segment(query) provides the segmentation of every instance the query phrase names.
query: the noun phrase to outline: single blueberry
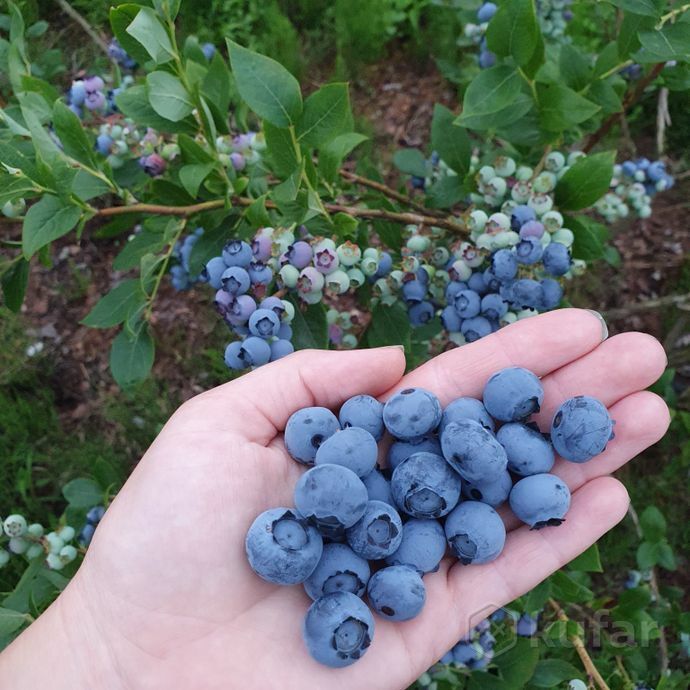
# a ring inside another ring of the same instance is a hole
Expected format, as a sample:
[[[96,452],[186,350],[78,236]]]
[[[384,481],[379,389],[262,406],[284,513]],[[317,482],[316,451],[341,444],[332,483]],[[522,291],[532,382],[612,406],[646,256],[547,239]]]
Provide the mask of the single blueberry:
[[[496,437],[505,450],[508,458],[508,469],[518,475],[525,476],[549,472],[553,466],[555,459],[553,448],[550,442],[536,429],[520,423],[506,423],[499,430]]]
[[[533,529],[538,529],[548,526],[557,526],[561,524],[570,506],[570,492],[564,480],[553,474],[543,473],[529,476],[520,480],[514,485],[509,498],[511,508],[516,517],[527,524]]]
[[[504,523],[496,511],[490,506],[484,503],[473,501],[463,501],[446,517],[445,528],[446,537],[452,550],[462,564],[481,564],[495,560],[501,553],[505,545],[506,533]]]
[[[352,593],[360,597],[364,595],[370,575],[370,567],[366,560],[358,555],[346,544],[324,544],[322,555],[315,569],[304,582],[304,588],[307,594],[315,601],[322,596],[339,591]]]
[[[396,393],[385,403],[383,411],[383,420],[386,427],[393,436],[402,440],[409,440],[421,437],[437,428],[443,411],[437,397],[433,393],[421,388],[406,388]]]
[[[386,564],[391,565],[406,565],[412,567],[421,574],[437,571],[446,550],[446,542],[444,530],[438,521],[431,519],[410,519],[402,527],[402,539],[396,551],[386,558]]]
[[[367,588],[367,592],[370,604],[376,613],[389,620],[402,621],[412,619],[420,613],[426,600],[426,590],[421,577],[415,569],[404,565],[392,565],[378,571],[370,578]]]
[[[451,467],[464,478],[470,481],[495,481],[504,473],[507,467],[507,459],[505,451],[490,431],[473,419],[464,418],[447,424],[441,435],[441,443],[443,455]]]
[[[317,450],[315,458],[315,465],[330,464],[341,465],[351,470],[360,477],[364,477],[374,469],[377,459],[378,448],[375,438],[367,431],[357,427],[351,427],[337,432],[324,441]]]
[[[318,449],[325,440],[340,430],[340,425],[334,414],[326,408],[320,407],[310,407],[299,410],[291,415],[285,429],[285,445],[290,455],[296,460],[304,464],[313,464]]]
[[[577,396],[567,400],[559,407],[554,416],[551,427],[551,439],[555,449],[561,457],[572,462],[581,463],[585,462],[604,451],[608,443],[613,437],[613,422],[605,405],[595,398],[584,396]]]
[[[538,377],[526,369],[519,367],[508,367],[492,375],[486,383],[483,394],[483,402],[487,410],[494,418],[504,422],[517,421],[522,421],[540,410],[543,399],[544,392]]]
[[[369,560],[380,560],[393,553],[401,543],[403,528],[401,518],[395,509],[387,503],[373,500],[368,502],[363,516],[351,527],[346,532],[347,541],[354,552],[360,556]]]

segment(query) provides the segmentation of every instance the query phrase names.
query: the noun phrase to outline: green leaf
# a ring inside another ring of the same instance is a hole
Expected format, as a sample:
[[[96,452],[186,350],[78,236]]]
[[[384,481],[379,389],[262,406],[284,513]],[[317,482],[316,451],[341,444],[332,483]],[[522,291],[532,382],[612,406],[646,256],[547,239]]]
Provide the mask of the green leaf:
[[[523,66],[530,62],[537,46],[540,31],[535,12],[534,0],[504,0],[490,22],[486,33],[487,45],[490,50],[500,56],[512,56],[518,66]]]
[[[651,603],[651,594],[648,587],[634,587],[636,588],[626,589],[619,595],[617,606],[612,610],[615,612],[624,613],[628,615],[632,612],[645,609]]]
[[[658,560],[659,546],[657,542],[651,542],[643,541],[638,547],[636,554],[636,558],[638,566],[641,570],[646,570],[655,566]]]
[[[613,4],[628,12],[634,13],[640,15],[656,18],[660,17],[667,0],[611,0]]]
[[[120,387],[126,388],[143,381],[148,375],[154,362],[155,345],[147,326],[143,326],[138,332],[132,335],[123,329],[112,343],[109,362],[112,375]]]
[[[526,596],[524,608],[525,612],[531,615],[535,615],[543,609],[551,595],[551,585],[550,580],[546,579],[530,591]]]
[[[595,103],[600,106],[602,110],[602,114],[606,115],[622,111],[622,102],[618,93],[609,81],[595,80],[590,86],[587,92],[588,97]]]
[[[563,660],[555,659],[540,659],[535,666],[534,672],[529,681],[530,685],[546,688],[555,688],[565,681],[576,678],[585,679],[581,670],[570,663]]]
[[[583,53],[571,44],[565,44],[561,46],[559,58],[559,70],[566,85],[572,88],[576,91],[581,91],[588,85],[592,77],[592,70],[588,60]]]
[[[275,173],[282,179],[288,178],[299,165],[298,154],[289,128],[278,128],[267,122],[264,125],[264,131],[266,142],[267,153]]]
[[[219,52],[216,52],[201,85],[201,93],[217,106],[220,112],[226,115],[230,104],[231,96],[231,76],[228,67]]]
[[[507,680],[513,688],[523,688],[532,676],[539,658],[539,649],[530,638],[518,637],[513,647],[497,655],[495,659],[495,663],[498,667],[503,678]]]
[[[599,551],[597,544],[595,543],[570,562],[567,567],[572,570],[590,572],[603,572],[603,569],[600,558]]]
[[[469,169],[472,147],[467,132],[464,128],[454,124],[456,117],[449,109],[440,104],[435,104],[431,128],[431,137],[432,147],[444,162],[460,176],[464,176]]]
[[[299,299],[289,296],[288,298],[295,307],[295,317],[291,324],[293,331],[293,344],[296,350],[307,349],[328,349],[328,329],[325,306],[321,303],[314,305],[308,305],[305,310],[303,303]]]
[[[522,79],[515,69],[507,66],[498,65],[489,69],[483,70],[469,85],[464,95],[462,115],[456,120],[457,124],[471,128],[486,128],[487,122],[491,122],[490,118],[506,108],[513,103],[520,92],[522,84]]]
[[[553,588],[553,595],[555,599],[567,602],[582,602],[591,600],[593,596],[593,592],[583,585],[577,582],[573,577],[569,575],[563,570],[559,570],[550,577]]]
[[[94,155],[94,146],[87,135],[78,116],[69,109],[65,104],[58,100],[55,104],[53,110],[53,123],[56,133],[62,144],[65,153],[77,161],[92,167],[97,167]]]
[[[138,267],[141,257],[148,253],[156,253],[162,250],[166,243],[166,237],[161,233],[156,233],[144,230],[126,242],[124,247],[113,262],[113,269],[119,271],[125,271]],[[87,318],[91,317],[91,313],[86,317]]]
[[[640,516],[640,524],[645,540],[651,542],[655,542],[659,541],[665,536],[667,528],[666,520],[661,512],[657,507],[652,505],[647,507]]]
[[[148,102],[156,113],[167,120],[178,122],[191,114],[194,108],[194,104],[189,94],[180,80],[176,77],[166,72],[156,71],[147,75]]]
[[[193,164],[183,166],[179,172],[180,182],[190,196],[196,197],[202,183],[215,167],[215,163]]]
[[[87,478],[77,478],[67,483],[63,488],[62,492],[64,497],[72,507],[83,508],[90,508],[103,502],[103,491],[95,481]]]
[[[589,217],[580,215],[581,216],[567,216],[565,221],[569,229],[571,229],[575,237],[572,249],[572,254],[574,258],[580,259],[590,262],[603,258],[604,248],[604,235],[600,228],[604,227]]]
[[[320,149],[319,154],[319,170],[326,181],[333,183],[337,178],[339,169],[343,161],[351,152],[355,148],[368,139],[365,135],[353,132],[350,132],[337,137]]]
[[[463,177],[449,175],[442,177],[434,183],[431,187],[427,189],[427,197],[428,205],[433,208],[449,208],[463,200],[466,196],[466,191],[463,185]]]
[[[476,672],[470,674],[467,690],[515,690],[515,686],[508,682],[490,673],[482,672]],[[453,686],[442,686],[445,687],[459,687],[455,685]]]
[[[128,33],[127,29],[134,20],[143,6],[131,3],[110,7],[109,16],[110,23],[113,33],[124,50],[137,62],[143,65],[150,60],[150,56],[146,48]]]
[[[682,60],[686,61],[690,59],[690,22],[678,22],[671,24],[667,24],[661,30],[639,31],[638,36],[642,49],[636,54],[635,59],[640,63],[653,62],[659,62],[671,60]]]
[[[658,553],[657,556],[658,564],[668,570],[675,570],[677,566],[676,559],[673,550],[668,542],[662,541],[659,545]]]
[[[198,128],[196,123],[192,117],[185,118],[177,122],[173,122],[159,115],[149,103],[147,86],[141,85],[136,85],[126,89],[116,96],[116,103],[119,109],[126,117],[130,118],[142,126],[150,127],[160,131],[176,133],[196,134]]]
[[[290,72],[277,62],[265,56],[242,47],[233,41],[226,38],[232,69],[240,96],[256,114],[277,127],[287,127],[296,124],[302,112],[302,98],[298,82]]]
[[[94,328],[108,328],[122,323],[141,305],[145,302],[145,296],[142,291],[138,279],[127,279],[114,288],[100,299],[85,318],[80,322],[84,325]]]
[[[73,193],[83,201],[87,201],[107,193],[112,190],[102,178],[93,175],[82,169],[77,170],[73,180],[71,188]]]
[[[154,11],[149,8],[143,7],[126,29],[126,33],[138,41],[146,50],[152,59],[158,64],[162,64],[173,59],[175,55],[171,41],[165,28]]]
[[[393,163],[401,172],[422,178],[426,177],[427,171],[426,160],[420,149],[408,148],[406,149],[400,149],[396,151],[393,157]]]
[[[411,341],[411,327],[407,311],[399,301],[391,306],[379,304],[372,310],[372,318],[369,326],[366,331],[367,343],[369,347],[378,347],[397,344],[405,347],[406,351],[410,351]]]
[[[599,77],[608,72],[619,64],[618,46],[616,42],[610,42],[600,51],[598,56],[597,56],[594,68],[594,76]]]
[[[2,285],[5,306],[15,313],[19,312],[23,301],[28,283],[29,273],[29,262],[23,258],[19,258],[11,267],[2,274],[0,281]]]
[[[24,625],[29,623],[29,618],[27,614],[13,610],[8,608],[0,607],[0,636],[4,636],[9,635],[19,629]]]
[[[319,148],[336,137],[352,130],[354,126],[349,94],[349,89],[347,83],[333,83],[322,87],[307,98],[304,103],[304,109],[297,125],[297,139],[312,147]]]
[[[618,33],[617,41],[619,58],[626,59],[641,46],[640,42],[638,38],[638,32],[654,28],[655,22],[653,18],[629,12],[625,12]]]
[[[550,132],[559,132],[588,119],[599,111],[600,107],[591,101],[581,96],[573,90],[560,84],[543,84],[539,83],[537,89],[541,127]]]
[[[81,210],[78,206],[67,205],[58,197],[51,195],[46,195],[28,209],[24,220],[22,235],[22,245],[25,258],[29,259],[37,251],[54,240],[66,234],[75,227],[81,215]]]
[[[577,210],[589,207],[608,192],[613,174],[613,165],[615,161],[615,151],[594,154],[580,159],[572,166],[558,182],[555,191],[555,202],[560,210]]]

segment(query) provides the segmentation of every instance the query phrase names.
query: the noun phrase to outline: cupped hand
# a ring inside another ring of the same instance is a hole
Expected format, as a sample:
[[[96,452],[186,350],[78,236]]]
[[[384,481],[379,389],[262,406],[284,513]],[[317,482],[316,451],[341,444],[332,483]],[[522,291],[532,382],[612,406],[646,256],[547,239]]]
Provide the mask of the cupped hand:
[[[662,374],[666,360],[662,347],[647,334],[627,333],[603,340],[601,320],[585,310],[565,309],[516,323],[475,343],[442,354],[405,376],[403,352],[397,347],[343,352],[303,351],[189,400],[169,421],[108,510],[78,574],[56,603],[0,657],[0,686],[20,690],[40,688],[40,655],[53,670],[51,688],[222,690],[229,688],[313,690],[401,690],[441,657],[475,622],[532,588],[584,550],[624,517],[629,502],[625,487],[609,475],[663,436],[670,417],[662,399],[644,390]],[[419,617],[401,624],[377,619],[373,645],[359,662],[342,670],[323,667],[309,657],[301,637],[302,620],[310,601],[301,587],[279,587],[264,582],[250,570],[244,551],[244,535],[257,514],[270,507],[291,506],[293,486],[304,468],[286,454],[281,434],[292,411],[318,404],[335,409],[350,396],[365,392],[383,399],[399,387],[420,386],[435,392],[443,405],[462,395],[479,397],[488,375],[511,364],[526,367],[542,377],[546,400],[537,420],[546,430],[554,410],[565,398],[582,393],[602,399],[616,421],[616,437],[603,454],[583,466],[558,460],[553,470],[567,482],[574,496],[566,521],[560,527],[531,531],[504,511],[509,534],[504,552],[494,563],[469,567],[447,558],[437,573],[425,575],[427,602]]]

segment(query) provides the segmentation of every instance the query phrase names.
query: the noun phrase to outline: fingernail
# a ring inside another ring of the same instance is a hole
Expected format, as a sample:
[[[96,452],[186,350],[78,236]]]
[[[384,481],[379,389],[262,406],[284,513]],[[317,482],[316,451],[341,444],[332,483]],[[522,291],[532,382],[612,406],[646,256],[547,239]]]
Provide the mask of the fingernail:
[[[394,345],[387,346],[383,349],[397,349],[404,352],[405,348],[404,349],[404,345],[398,344],[396,344]]]
[[[607,325],[602,314],[594,310],[588,309],[587,311],[597,318],[600,323],[602,331],[601,340],[602,342],[607,339],[609,334]]]

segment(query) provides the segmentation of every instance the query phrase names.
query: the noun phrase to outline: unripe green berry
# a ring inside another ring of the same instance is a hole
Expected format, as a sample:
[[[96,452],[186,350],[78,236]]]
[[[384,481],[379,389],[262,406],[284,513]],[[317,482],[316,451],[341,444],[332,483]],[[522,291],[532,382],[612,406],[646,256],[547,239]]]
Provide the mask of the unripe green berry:
[[[388,277],[390,283],[393,288],[398,289],[402,286],[404,279],[404,272],[398,269],[391,271]]]
[[[478,179],[481,183],[486,184],[492,179],[496,176],[496,170],[491,166],[483,166],[478,173]]]
[[[10,553],[4,549],[0,549],[0,569],[7,565],[10,559]]]
[[[338,295],[343,294],[349,290],[350,286],[350,279],[345,271],[339,269],[334,271],[326,276],[326,289],[331,292]]]
[[[360,247],[357,244],[347,241],[337,247],[337,254],[341,264],[347,267],[351,267],[357,264],[361,260],[362,254]]]
[[[391,287],[388,281],[384,278],[378,278],[374,283],[373,287],[373,291],[377,296],[382,297],[393,293],[392,292]]]
[[[37,538],[41,538],[44,534],[44,527],[39,523],[34,523],[29,525],[27,529],[27,533],[33,537]]]
[[[322,301],[323,297],[323,292],[320,290],[316,290],[302,295],[300,295],[302,300],[311,305],[317,304]]]
[[[369,247],[364,250],[363,254],[363,258],[372,258],[378,261],[380,256],[380,253],[378,249],[373,247]]]
[[[291,323],[295,316],[295,307],[290,301],[286,300],[281,300],[284,310],[282,317],[282,321],[287,324]]]
[[[27,524],[25,518],[19,514],[12,514],[6,518],[3,524],[3,529],[6,535],[11,538],[14,537],[20,537],[27,533]]]
[[[342,346],[348,349],[352,349],[356,348],[358,343],[356,336],[350,333],[347,333],[343,335],[341,343]]]
[[[514,174],[516,170],[516,162],[511,158],[507,156],[499,156],[494,162],[494,168],[497,174],[502,177],[508,177]]]
[[[296,287],[299,278],[300,270],[290,264],[287,264],[281,268],[279,272],[279,276],[286,288],[291,289]]]
[[[26,203],[23,197],[18,199],[7,201],[3,206],[2,211],[3,215],[9,218],[15,218],[21,216],[24,212],[26,208]]]
[[[361,263],[360,267],[365,276],[372,276],[377,272],[379,264],[378,258],[368,257],[364,257]]]
[[[48,545],[50,553],[58,554],[60,550],[65,546],[64,541],[58,537],[55,532],[51,532],[46,535],[45,539]]]
[[[49,553],[46,558],[46,564],[49,569],[58,571],[63,569],[64,565],[65,565],[57,553]]]
[[[60,529],[57,533],[60,538],[65,542],[69,542],[73,539],[75,535],[75,531],[73,527],[66,525]]]
[[[403,256],[401,263],[402,270],[406,273],[415,273],[419,269],[420,265],[419,259],[412,255]]]
[[[326,313],[327,324],[332,325],[336,324],[338,318],[339,312],[333,308],[329,308]]]
[[[482,210],[477,209],[471,212],[469,218],[468,222],[468,226],[471,231],[482,231],[484,228],[488,220],[488,215]]]
[[[366,282],[366,278],[363,272],[358,268],[350,268],[347,272],[350,282],[351,287],[356,289],[362,286]]]
[[[18,554],[22,554],[26,552],[30,544],[27,540],[22,537],[12,537],[9,541],[9,550],[13,553]]]
[[[570,229],[566,228],[561,228],[561,229],[552,234],[551,237],[552,241],[557,242],[563,244],[567,247],[573,246],[574,238],[574,233]]]
[[[528,182],[532,177],[534,172],[532,168],[528,166],[519,166],[515,173],[515,177],[518,182]]]
[[[30,560],[43,556],[45,552],[41,544],[35,543],[30,545],[26,552],[26,557]]]
[[[448,249],[442,246],[438,246],[433,250],[432,260],[435,266],[440,268],[446,265],[450,257],[450,253]]]
[[[430,242],[429,238],[425,236],[421,235],[414,235],[408,239],[406,244],[407,248],[416,253],[423,253],[429,248]]]
[[[552,233],[563,227],[563,217],[558,211],[552,210],[542,215],[541,221],[545,227],[548,233]]]
[[[68,563],[72,561],[76,558],[78,553],[76,548],[72,545],[65,545],[61,550],[59,554],[60,557],[63,562]]]
[[[565,164],[565,157],[560,151],[554,151],[549,153],[546,157],[545,162],[545,166],[546,170],[553,172],[558,172]]]

